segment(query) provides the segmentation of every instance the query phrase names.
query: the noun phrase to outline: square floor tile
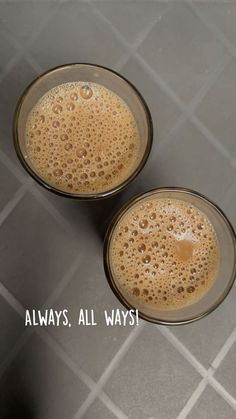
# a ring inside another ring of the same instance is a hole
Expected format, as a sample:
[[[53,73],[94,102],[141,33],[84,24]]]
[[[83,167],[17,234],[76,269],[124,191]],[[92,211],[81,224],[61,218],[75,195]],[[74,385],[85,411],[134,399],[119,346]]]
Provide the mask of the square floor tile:
[[[10,157],[14,155],[13,140],[12,130],[13,118],[14,112],[19,98],[23,91],[36,76],[36,73],[25,59],[21,59],[11,70],[4,78],[0,84],[0,110],[1,134],[0,148],[7,153]]]
[[[104,273],[102,259],[102,251],[96,255],[92,253],[84,259],[78,271],[75,275],[73,280],[59,298],[54,306],[55,310],[68,307],[72,327],[58,327],[50,328],[50,332],[74,361],[95,380],[97,381],[125,339],[132,330],[132,326],[107,326],[105,322],[104,309],[110,313],[112,309],[120,309],[125,310],[113,293],[110,288]],[[78,325],[78,321],[80,309],[94,310],[96,326],[88,326]]]
[[[30,49],[33,56],[39,64],[46,68],[71,62],[87,62],[110,66],[114,67],[114,64],[118,61],[124,50],[123,47],[115,37],[111,31],[91,10],[91,6],[80,2],[64,2],[59,8],[37,39],[33,44]]]
[[[20,183],[19,182],[11,172],[1,163],[0,166],[0,177],[1,181],[0,196],[0,212],[4,207],[13,197],[15,193],[18,189],[20,187]]]
[[[216,1],[214,2],[196,2],[196,6],[199,11],[203,16],[205,20],[209,21],[220,32],[230,41],[236,45],[236,28],[235,24],[236,18],[236,5],[235,1]]]
[[[10,215],[1,227],[0,232],[0,246],[2,250],[0,255],[1,265],[1,281],[25,307],[34,308],[40,307],[68,271],[71,264],[79,253],[77,243],[71,235],[65,231],[41,205],[36,201],[32,195],[27,194]]]
[[[84,415],[83,418],[86,419],[114,419],[118,417],[114,415],[101,401],[97,399],[95,401]]]
[[[228,353],[221,364],[220,365],[215,374],[216,379],[220,382],[231,395],[235,398],[236,398],[236,349],[236,343],[234,343],[232,347],[230,349]]]
[[[226,148],[236,157],[236,142],[235,140],[236,124],[235,114],[236,110],[236,59],[232,59],[232,60],[210,89],[199,106],[196,112],[198,116],[204,123],[207,127]]]
[[[172,140],[161,148],[159,154],[157,149],[156,161],[146,174],[145,183],[148,188],[160,186],[181,186],[193,189],[204,194],[218,203],[220,203],[225,190],[232,182],[235,178],[235,171],[229,165],[227,160],[219,154],[216,150],[208,141],[188,120],[186,123],[179,128]]]
[[[222,59],[225,52],[224,47],[218,42],[214,36],[200,21],[185,4],[179,3],[172,6],[163,17],[155,26],[140,47],[138,51],[183,101],[189,102],[199,90],[216,66]]]
[[[52,2],[29,2],[19,1],[17,2],[9,2],[1,3],[0,6],[1,23],[6,30],[20,43],[24,46],[30,39],[35,31],[44,19],[47,18],[51,10],[55,7],[56,3]]]
[[[170,130],[176,122],[180,112],[176,106],[171,100],[150,77],[136,59],[131,58],[128,62],[122,69],[122,74],[128,78],[137,88],[143,96],[149,107],[152,117],[154,130],[153,147],[150,158],[151,158],[158,152],[157,148],[160,142],[164,141]]]
[[[200,397],[188,416],[188,419],[213,419],[211,418],[218,419],[226,418],[229,419],[235,419],[236,415],[235,412],[227,402],[217,393],[209,386],[207,386],[203,393]]]
[[[125,413],[131,419],[147,419],[151,417],[162,419],[169,419],[176,418],[186,402],[200,381],[200,377],[189,364],[158,331],[154,325],[150,326],[146,325],[144,330],[131,347],[128,352],[117,367],[115,371],[106,385],[105,390],[112,399]]]
[[[184,325],[170,328],[170,330],[192,353],[207,369],[208,369],[228,337],[236,326],[235,309],[236,289],[234,286],[224,302],[213,313],[198,321],[188,325]]]
[[[0,363],[2,363],[9,352],[18,339],[24,331],[24,324],[22,320],[13,308],[8,304],[4,298],[0,296],[0,326],[1,334],[0,357]]]
[[[108,18],[110,21],[121,33],[129,42],[134,43],[137,37],[142,30],[153,22],[160,20],[168,8],[168,4],[153,2],[139,1],[129,0],[128,2],[123,0],[124,1],[111,2],[105,1],[97,2],[96,5],[106,18]]]
[[[29,418],[60,419],[71,418],[85,399],[88,393],[88,389],[58,357],[39,337],[35,336],[29,340],[19,353],[10,367],[5,373],[0,382],[0,409],[3,418]]]
[[[3,33],[1,29],[1,21],[0,24],[0,49],[1,53],[0,68],[0,77],[2,76],[2,72],[4,69],[16,52],[15,48],[10,44],[6,37]],[[0,15],[2,18],[1,13],[1,4],[0,7]]]

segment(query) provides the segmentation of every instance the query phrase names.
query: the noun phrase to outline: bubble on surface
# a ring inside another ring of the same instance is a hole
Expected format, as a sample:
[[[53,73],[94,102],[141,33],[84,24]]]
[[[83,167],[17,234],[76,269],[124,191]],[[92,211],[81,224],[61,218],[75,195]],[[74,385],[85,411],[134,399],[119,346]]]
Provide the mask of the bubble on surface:
[[[150,263],[151,259],[149,255],[147,255],[143,257],[142,260],[144,264],[146,264]]]
[[[87,85],[83,85],[80,89],[80,96],[84,99],[90,99],[92,97],[93,93],[93,91],[91,87]]]
[[[219,244],[213,227],[208,218],[197,208],[182,200],[160,198],[156,197],[151,200],[142,200],[129,209],[122,217],[114,231],[111,244],[110,256],[112,269],[119,284],[119,288],[123,290],[126,300],[131,301],[135,297],[134,307],[145,306],[155,309],[169,310],[183,307],[192,304],[200,299],[210,288],[213,284],[217,274],[219,263]],[[157,219],[162,219],[162,226],[154,222],[152,231],[147,220],[154,212]],[[204,237],[199,238],[199,224],[204,225]],[[183,236],[182,229],[192,232],[187,236]],[[122,272],[118,266],[121,260],[124,267]],[[123,249],[122,260],[119,253]],[[118,230],[127,233],[117,234]],[[168,230],[169,225],[174,227]],[[193,235],[192,230],[197,232]]]
[[[52,109],[55,114],[60,114],[61,113],[63,109],[61,105],[57,104],[53,106]]]
[[[41,98],[32,110],[27,121],[26,132],[27,156],[39,175],[47,182],[58,189],[65,191],[84,193],[93,193],[107,191],[124,182],[135,170],[139,161],[140,139],[138,128],[133,115],[124,101],[113,92],[96,83],[75,82],[71,83],[65,83],[50,90]],[[53,165],[49,161],[57,157],[58,167],[63,170],[63,175],[58,177],[53,174]],[[73,175],[69,183],[64,170],[70,164],[70,170]],[[87,178],[80,176],[86,172]],[[115,110],[117,119],[112,114]],[[40,150],[35,148],[40,146]]]
[[[141,220],[139,223],[139,227],[143,229],[146,229],[148,226],[148,221],[145,219]]]
[[[77,150],[76,153],[77,157],[82,158],[84,158],[87,154],[87,152],[85,148],[81,148]]]
[[[138,251],[142,253],[145,252],[146,248],[145,244],[143,243],[141,243],[138,247]]]

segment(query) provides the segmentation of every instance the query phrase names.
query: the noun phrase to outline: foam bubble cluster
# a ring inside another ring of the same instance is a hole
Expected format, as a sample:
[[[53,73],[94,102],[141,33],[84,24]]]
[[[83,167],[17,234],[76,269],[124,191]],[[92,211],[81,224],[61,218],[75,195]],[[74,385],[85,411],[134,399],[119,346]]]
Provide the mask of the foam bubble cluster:
[[[115,280],[122,292],[133,305],[140,307],[144,305],[155,309],[167,310],[176,309],[193,303],[200,299],[211,287],[216,277],[219,263],[219,246],[215,230],[207,217],[199,209],[187,202],[176,199],[168,199],[159,197],[149,198],[143,199],[130,208],[122,217],[116,227],[113,234],[110,249],[111,266]]]
[[[124,101],[112,91],[96,83],[84,82],[75,82],[60,85],[48,91],[36,104],[29,115],[26,126],[26,145],[27,157],[41,178],[53,186],[64,191],[76,193],[94,193],[103,192],[111,189],[124,181],[130,176],[137,166],[140,146],[140,140],[137,125],[132,113]]]

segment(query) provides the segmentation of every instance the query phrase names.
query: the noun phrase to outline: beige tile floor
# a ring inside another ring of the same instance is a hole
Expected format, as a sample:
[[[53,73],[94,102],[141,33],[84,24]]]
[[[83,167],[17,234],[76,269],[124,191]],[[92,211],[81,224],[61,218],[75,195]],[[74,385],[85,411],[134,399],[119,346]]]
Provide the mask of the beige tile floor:
[[[236,229],[236,2],[232,0],[179,1],[137,0],[44,1],[22,0],[0,1],[0,263],[0,322],[1,332],[0,359],[0,418],[7,419],[128,419],[236,419],[236,292],[234,288],[222,306],[208,317],[192,325],[170,328],[142,323],[136,327],[107,327],[101,322],[96,328],[24,328],[25,308],[68,307],[74,318],[80,307],[93,308],[99,320],[104,309],[121,307],[106,281],[102,264],[102,239],[110,219],[123,202],[136,193],[157,186],[183,186],[193,188],[207,195],[225,210]],[[16,101],[23,89],[38,74],[57,64],[86,61],[108,66],[120,72],[134,83],[144,96],[152,113],[155,131],[153,149],[146,167],[129,188],[117,197],[98,203],[80,203],[53,196],[30,180],[17,161],[12,144],[11,123]]]

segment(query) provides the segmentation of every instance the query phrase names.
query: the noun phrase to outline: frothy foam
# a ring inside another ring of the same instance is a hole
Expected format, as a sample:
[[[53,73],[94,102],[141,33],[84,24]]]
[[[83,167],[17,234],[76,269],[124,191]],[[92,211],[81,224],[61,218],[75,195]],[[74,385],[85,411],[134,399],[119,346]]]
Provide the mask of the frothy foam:
[[[111,268],[117,284],[122,293],[127,296],[129,301],[133,301],[133,306],[144,306],[164,310],[170,310],[180,308],[198,301],[211,287],[216,277],[219,263],[219,246],[215,231],[207,216],[194,206],[182,200],[161,198],[156,197],[141,200],[132,207],[122,216],[113,233],[110,249]]]
[[[140,146],[140,140],[137,125],[132,113],[124,101],[113,92],[97,83],[74,82],[60,85],[48,91],[36,104],[29,115],[26,126],[26,155],[40,177],[53,186],[64,191],[76,193],[97,193],[109,190],[126,180],[133,172],[137,166]]]

